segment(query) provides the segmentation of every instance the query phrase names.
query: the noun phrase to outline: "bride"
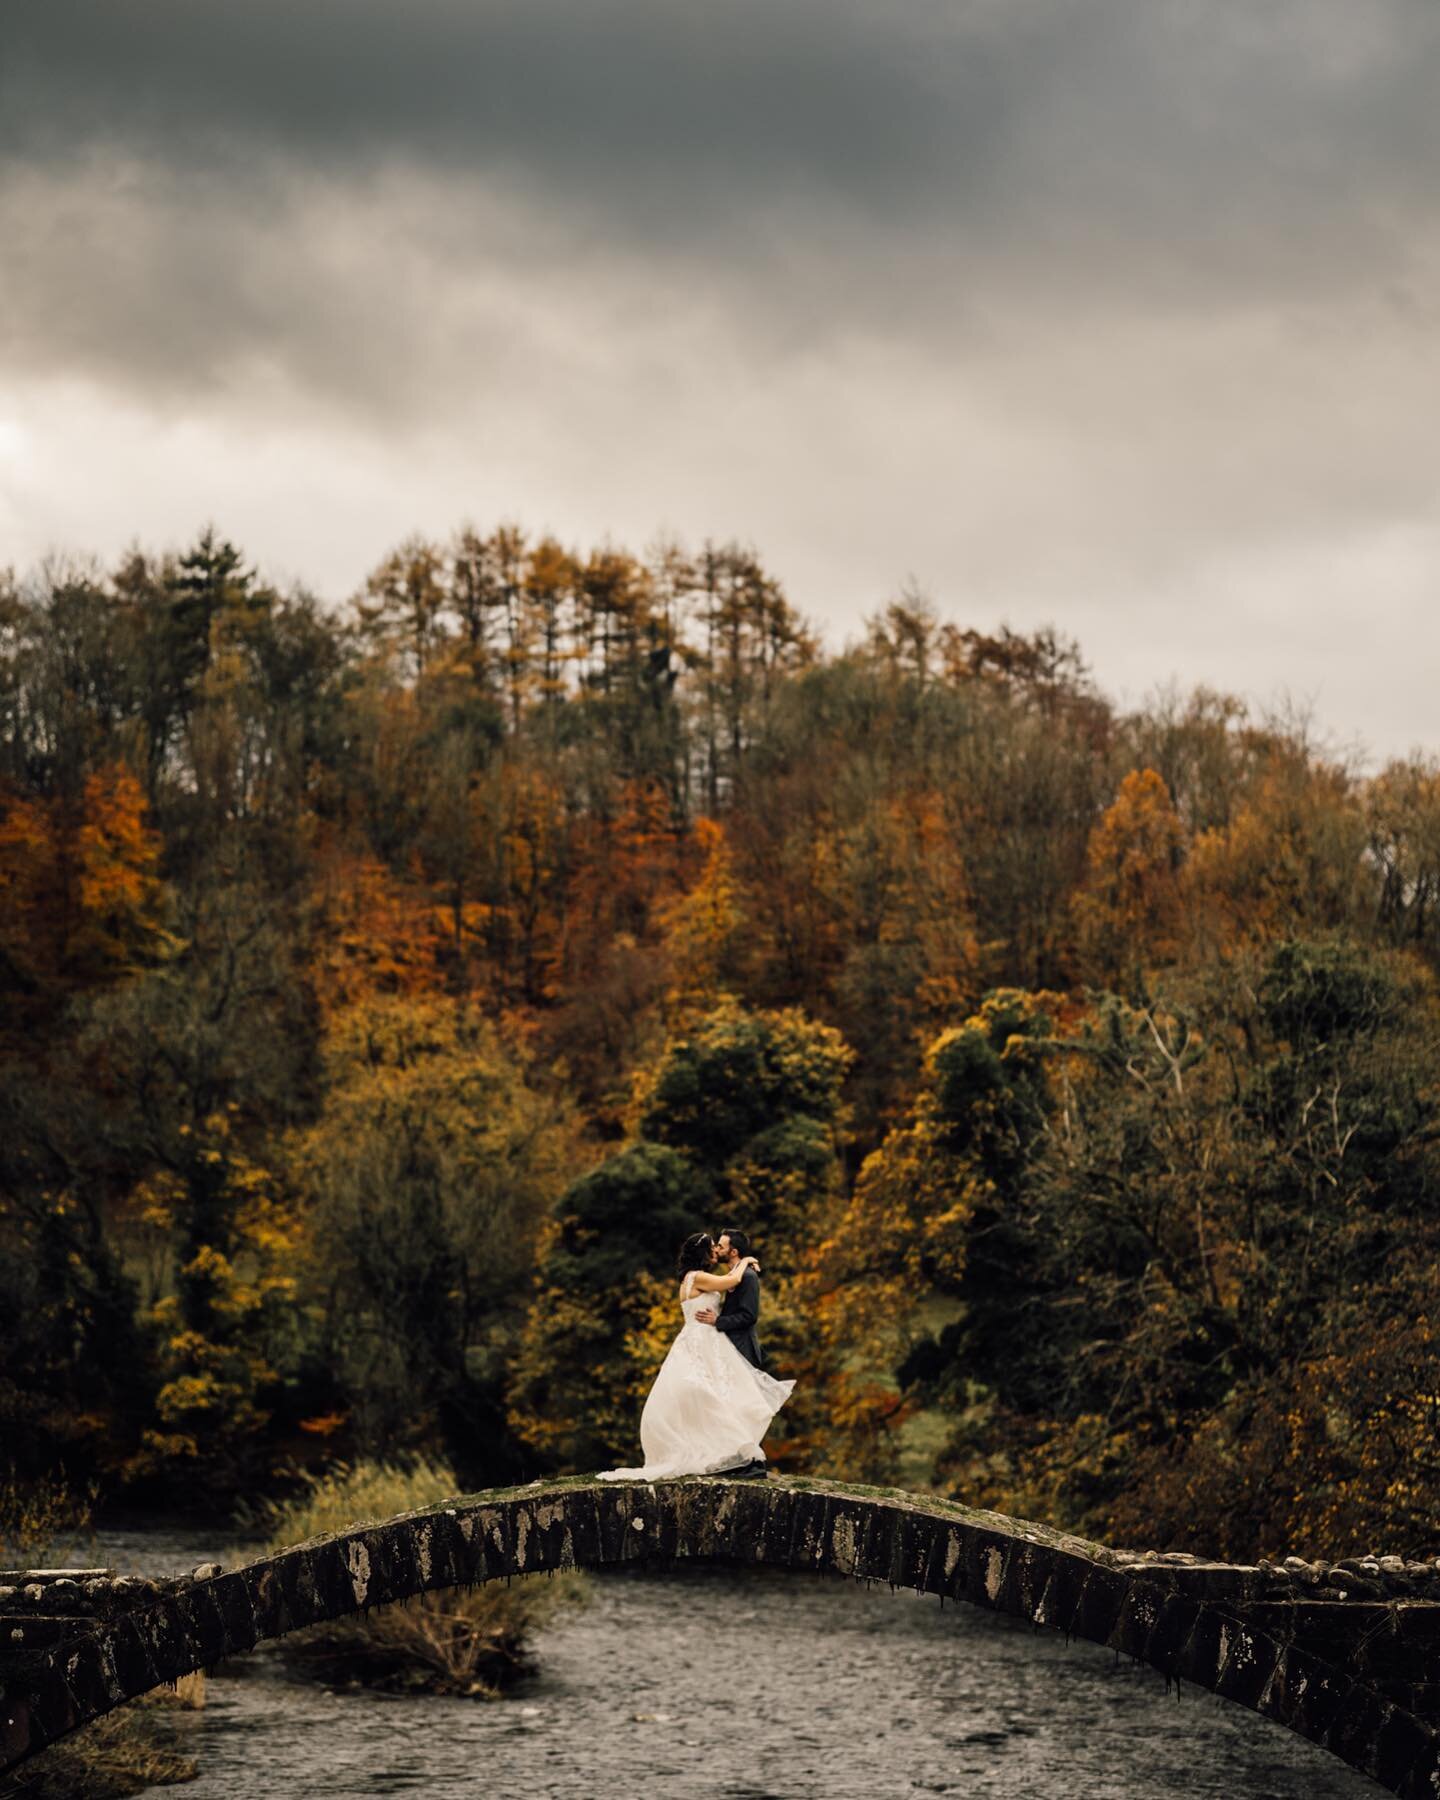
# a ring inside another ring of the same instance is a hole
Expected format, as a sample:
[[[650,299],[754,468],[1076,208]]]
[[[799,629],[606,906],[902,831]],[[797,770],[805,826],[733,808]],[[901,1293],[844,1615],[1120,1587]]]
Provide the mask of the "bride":
[[[710,1297],[737,1287],[749,1267],[760,1267],[753,1256],[742,1258],[725,1274],[715,1274],[716,1245],[708,1233],[695,1233],[681,1245],[678,1270],[682,1324],[648,1394],[639,1423],[644,1467],[603,1471],[600,1479],[653,1479],[736,1470],[765,1459],[759,1444],[777,1411],[789,1397],[795,1382],[779,1381],[752,1365],[722,1332],[697,1321],[696,1315],[710,1307]]]

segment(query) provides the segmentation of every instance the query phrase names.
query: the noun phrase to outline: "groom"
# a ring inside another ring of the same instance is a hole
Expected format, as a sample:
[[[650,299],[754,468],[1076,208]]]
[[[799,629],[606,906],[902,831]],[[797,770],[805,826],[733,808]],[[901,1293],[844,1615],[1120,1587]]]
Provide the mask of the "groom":
[[[746,1271],[738,1285],[727,1293],[719,1312],[709,1309],[698,1312],[695,1317],[700,1324],[712,1325],[729,1336],[732,1343],[742,1356],[757,1368],[763,1368],[763,1355],[755,1330],[760,1310],[760,1284],[755,1268]],[[715,1239],[717,1260],[732,1270],[741,1258],[752,1254],[748,1235],[736,1227],[727,1227]],[[743,1476],[764,1476],[768,1474],[768,1465],[763,1453],[757,1460],[727,1473]]]

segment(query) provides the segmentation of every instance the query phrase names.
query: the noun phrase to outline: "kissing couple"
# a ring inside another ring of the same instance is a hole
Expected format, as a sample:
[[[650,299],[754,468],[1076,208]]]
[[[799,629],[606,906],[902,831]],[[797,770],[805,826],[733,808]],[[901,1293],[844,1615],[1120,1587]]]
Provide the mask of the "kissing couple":
[[[600,1479],[655,1479],[723,1473],[764,1478],[769,1470],[760,1440],[795,1386],[793,1381],[778,1381],[766,1373],[755,1329],[760,1311],[760,1266],[742,1229],[728,1227],[716,1236],[701,1231],[688,1237],[680,1247],[677,1272],[679,1304],[683,1320],[646,1399],[639,1424],[644,1467],[603,1471]]]

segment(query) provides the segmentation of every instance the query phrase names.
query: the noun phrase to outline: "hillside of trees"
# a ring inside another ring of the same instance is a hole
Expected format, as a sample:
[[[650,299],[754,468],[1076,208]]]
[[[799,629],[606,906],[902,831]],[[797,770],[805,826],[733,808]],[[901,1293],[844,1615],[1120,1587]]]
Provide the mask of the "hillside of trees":
[[[222,1509],[332,1460],[409,1452],[443,1457],[470,1486],[635,1459],[639,1403],[674,1325],[673,1251],[689,1229],[745,1223],[760,1243],[770,1365],[801,1382],[770,1443],[782,1467],[939,1489],[1122,1542],[1230,1554],[1440,1549],[1434,1289],[1440,1224],[1440,763],[1417,759],[1362,776],[1289,721],[1204,690],[1118,711],[1061,637],[967,630],[911,595],[878,611],[859,643],[828,651],[749,550],[574,551],[509,528],[401,545],[345,604],[266,587],[234,547],[208,531],[188,553],[0,578],[0,1474],[98,1484],[106,1500]]]

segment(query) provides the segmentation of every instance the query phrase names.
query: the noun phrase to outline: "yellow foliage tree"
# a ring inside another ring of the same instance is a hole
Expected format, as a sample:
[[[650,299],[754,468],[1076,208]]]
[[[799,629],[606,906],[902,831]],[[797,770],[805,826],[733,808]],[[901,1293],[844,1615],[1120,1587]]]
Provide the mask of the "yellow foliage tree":
[[[172,1263],[171,1284],[146,1310],[145,1320],[157,1337],[160,1382],[154,1400],[155,1417],[124,1473],[135,1478],[186,1465],[221,1486],[242,1467],[269,1418],[262,1391],[277,1378],[269,1345],[293,1327],[296,1261],[303,1239],[300,1221],[277,1174],[250,1159],[236,1141],[231,1114],[219,1111],[186,1137],[190,1146],[187,1168],[152,1172],[133,1189],[127,1209],[134,1231]]]
[[[1178,953],[1181,918],[1180,871],[1186,836],[1163,779],[1153,768],[1129,772],[1122,782],[1116,798],[1092,832],[1088,848],[1086,879],[1073,904],[1081,966],[1096,985],[1119,986],[1135,980],[1146,968],[1171,960]]]
[[[691,838],[702,859],[699,875],[690,889],[662,904],[657,913],[663,947],[671,967],[671,986],[666,1000],[677,1021],[706,1012],[739,986],[746,919],[742,888],[735,870],[733,854],[722,822],[703,817],[697,821]]]
[[[1356,911],[1364,875],[1367,820],[1342,771],[1314,766],[1297,757],[1274,755],[1225,826],[1199,834],[1182,881],[1196,949],[1202,954],[1265,941],[1288,932],[1342,926]]]
[[[881,1146],[867,1158],[838,1224],[809,1257],[802,1289],[830,1363],[836,1368],[829,1450],[831,1465],[854,1474],[892,1468],[900,1449],[897,1433],[912,1413],[897,1372],[916,1343],[954,1320],[967,1268],[972,1224],[978,1215],[994,1210],[1041,1125],[1049,1103],[1049,1080],[1041,1054],[1065,1008],[1060,995],[997,989],[964,1022],[941,1033],[926,1050],[920,1093],[909,1119],[889,1132]]]

